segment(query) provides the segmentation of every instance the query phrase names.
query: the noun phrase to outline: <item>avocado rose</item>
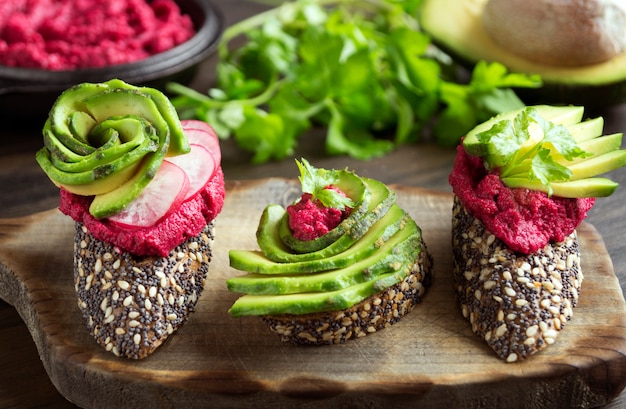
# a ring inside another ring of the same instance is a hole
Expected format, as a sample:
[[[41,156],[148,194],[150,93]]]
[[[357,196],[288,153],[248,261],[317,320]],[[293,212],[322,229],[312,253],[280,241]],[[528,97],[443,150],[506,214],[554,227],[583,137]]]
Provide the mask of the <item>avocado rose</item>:
[[[190,147],[174,108],[165,95],[155,89],[130,85],[116,78],[103,83],[82,83],[63,92],[52,107],[43,129],[44,147],[37,152],[36,160],[54,184],[72,193],[84,196],[95,196],[88,210],[95,218],[104,218],[118,213],[134,200],[154,177],[165,156],[182,154],[190,151]]]

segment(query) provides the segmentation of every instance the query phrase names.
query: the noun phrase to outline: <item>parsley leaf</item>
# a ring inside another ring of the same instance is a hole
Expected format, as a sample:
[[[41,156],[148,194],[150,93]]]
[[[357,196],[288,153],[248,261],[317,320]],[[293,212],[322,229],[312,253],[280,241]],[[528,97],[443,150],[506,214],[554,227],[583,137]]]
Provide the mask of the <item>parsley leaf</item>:
[[[490,129],[477,134],[478,140],[487,147],[487,153],[483,158],[487,169],[499,169],[500,176],[505,183],[510,179],[525,179],[531,182],[537,181],[546,188],[549,194],[553,193],[550,183],[569,180],[572,174],[571,170],[556,159],[558,154],[567,160],[571,160],[578,157],[586,157],[590,155],[579,147],[569,132],[564,126],[555,124],[542,118],[534,108],[525,108],[515,117],[513,121],[505,120],[495,123]]]
[[[433,133],[436,141],[443,146],[456,146],[459,141],[459,136],[463,135],[477,124],[482,123],[498,113],[507,112],[526,106],[509,87],[539,87],[542,83],[540,77],[536,75],[527,75],[516,73],[508,73],[506,68],[498,62],[488,63],[480,60],[474,68],[470,81],[466,85],[456,82],[444,81],[441,85],[441,100],[446,106],[434,126]]]
[[[491,116],[524,105],[509,87],[538,87],[542,83],[537,77],[510,73],[499,63],[479,63],[473,71],[469,83],[464,84],[455,75],[458,71],[448,56],[435,47],[427,34],[420,30],[418,16],[421,0],[293,0],[234,24],[225,30],[219,42],[216,84],[204,94],[177,83],[167,83],[167,90],[174,95],[171,99],[181,118],[196,118],[209,122],[222,139],[234,138],[238,146],[252,153],[251,162],[258,163],[283,159],[292,155],[302,135],[314,127],[326,129],[326,152],[330,155],[344,155],[363,160],[385,155],[400,145],[419,141],[434,121],[432,136],[438,144],[455,147],[465,133]]]
[[[296,160],[300,173],[299,179],[301,183],[303,192],[311,194],[313,199],[318,199],[326,208],[335,208],[343,210],[347,207],[354,207],[354,202],[348,197],[343,195],[335,189],[328,188],[338,182],[339,178],[337,172],[334,170],[318,169],[311,165],[304,157],[301,162]]]

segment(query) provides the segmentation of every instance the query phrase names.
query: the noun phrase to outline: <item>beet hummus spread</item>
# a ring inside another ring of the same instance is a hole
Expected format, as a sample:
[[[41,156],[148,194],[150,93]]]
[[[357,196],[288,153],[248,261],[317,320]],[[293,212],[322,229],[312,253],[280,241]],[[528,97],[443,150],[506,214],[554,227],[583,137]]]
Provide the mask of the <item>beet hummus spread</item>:
[[[4,0],[0,3],[0,65],[51,70],[65,70],[100,67],[133,62],[167,50],[186,41],[194,35],[194,28],[190,17],[181,13],[176,3],[172,0]]]
[[[470,214],[482,221],[487,229],[506,244],[513,251],[528,254],[538,251],[552,240],[559,242],[564,240],[584,219],[595,202],[595,198],[581,198],[577,199],[554,197],[548,197],[545,193],[521,188],[512,189],[504,185],[497,173],[490,173],[485,169],[482,159],[468,155],[459,144],[452,174],[448,177],[453,191]]]
[[[212,177],[203,190],[180,205],[178,209],[166,215],[155,225],[148,227],[127,229],[106,219],[97,219],[89,213],[89,206],[94,197],[76,195],[61,188],[59,210],[78,222],[82,222],[92,235],[102,241],[111,243],[123,250],[138,256],[167,256],[172,249],[186,240],[199,234],[205,226],[219,214],[224,204],[225,191],[223,171],[218,168],[214,177]]]
[[[300,240],[312,240],[327,233],[338,225],[349,213],[350,209],[342,210],[323,206],[318,200],[312,200],[312,195],[309,193],[304,193],[298,202],[287,207],[287,211],[289,216],[289,225],[293,233],[294,237]],[[338,188],[333,188],[342,193]]]

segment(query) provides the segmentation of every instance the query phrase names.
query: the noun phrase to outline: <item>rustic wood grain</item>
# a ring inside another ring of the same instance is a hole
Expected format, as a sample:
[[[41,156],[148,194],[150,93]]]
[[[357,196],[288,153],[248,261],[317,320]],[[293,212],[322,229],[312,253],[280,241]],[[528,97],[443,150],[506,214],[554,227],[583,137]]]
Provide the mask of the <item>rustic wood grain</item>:
[[[626,382],[626,311],[624,300],[601,237],[592,225],[584,222],[579,231],[585,277],[580,303],[555,344],[524,363],[504,364],[473,334],[455,307],[450,282],[450,222],[451,194],[395,185],[399,201],[423,228],[425,240],[435,259],[435,282],[424,302],[398,324],[378,333],[337,346],[299,347],[280,343],[257,317],[231,318],[226,311],[238,295],[227,292],[224,279],[238,273],[228,267],[228,248],[255,248],[254,232],[262,209],[269,201],[286,203],[298,193],[296,181],[274,178],[255,181],[228,182],[227,203],[217,221],[215,256],[210,268],[208,284],[197,309],[185,326],[152,356],[142,361],[122,360],[101,349],[88,334],[76,304],[72,276],[72,221],[54,209],[24,217],[0,220],[0,297],[15,307],[27,325],[49,377],[62,395],[79,406],[93,408],[137,405],[157,407],[294,407],[404,407],[408,404],[424,407],[500,408],[594,407],[605,404],[621,392]]]

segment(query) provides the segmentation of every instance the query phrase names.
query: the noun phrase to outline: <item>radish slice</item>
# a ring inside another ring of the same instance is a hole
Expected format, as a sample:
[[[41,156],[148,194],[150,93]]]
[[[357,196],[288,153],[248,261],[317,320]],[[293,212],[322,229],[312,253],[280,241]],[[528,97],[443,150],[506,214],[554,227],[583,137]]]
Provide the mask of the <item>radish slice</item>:
[[[221,161],[221,153],[218,136],[212,127],[208,124],[202,121],[196,120],[182,120],[181,123],[186,136],[190,144],[199,144],[207,148],[213,156],[217,165],[219,165]]]
[[[210,151],[202,145],[190,143],[191,151],[186,154],[168,157],[164,161],[172,163],[182,169],[186,174],[189,180],[189,186],[184,201],[193,196],[205,186],[214,174],[217,168],[216,162]]]
[[[184,119],[186,120],[181,120],[181,124],[183,128],[195,129],[204,130],[208,132],[214,133],[214,131],[212,127],[207,123],[203,121],[199,120],[191,119]]]
[[[190,183],[188,178],[184,170],[174,164],[164,160],[154,177],[135,200],[134,200],[123,210],[119,213],[109,217],[109,220],[121,225],[131,227],[148,227],[154,225],[172,209],[177,208],[184,199],[188,190]]]

